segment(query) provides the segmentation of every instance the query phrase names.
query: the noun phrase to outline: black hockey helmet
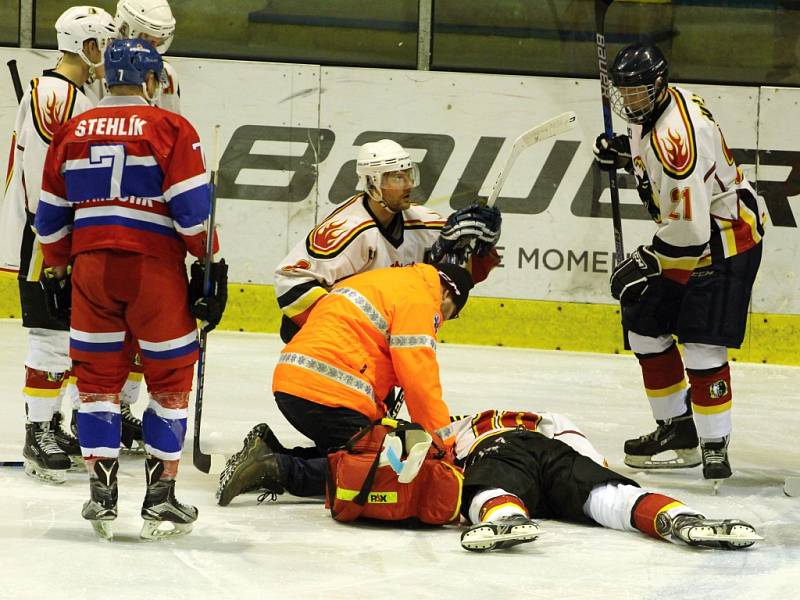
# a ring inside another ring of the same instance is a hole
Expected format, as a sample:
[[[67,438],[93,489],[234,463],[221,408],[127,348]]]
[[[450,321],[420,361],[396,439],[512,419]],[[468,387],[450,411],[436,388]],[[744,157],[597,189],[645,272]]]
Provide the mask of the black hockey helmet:
[[[610,69],[612,107],[617,114],[627,121],[634,123],[645,123],[654,110],[657,99],[662,90],[666,89],[668,82],[669,64],[661,49],[651,44],[636,43],[623,48],[617,55]]]

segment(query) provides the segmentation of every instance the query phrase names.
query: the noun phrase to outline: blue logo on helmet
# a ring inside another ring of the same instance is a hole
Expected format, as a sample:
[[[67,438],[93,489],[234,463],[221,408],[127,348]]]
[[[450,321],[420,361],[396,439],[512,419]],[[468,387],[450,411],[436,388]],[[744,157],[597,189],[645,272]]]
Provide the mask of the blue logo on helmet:
[[[159,53],[148,41],[141,39],[112,40],[107,47],[104,54],[105,79],[108,86],[121,85],[140,85],[145,82],[148,72],[153,72],[157,79],[161,81],[163,70],[163,61]]]

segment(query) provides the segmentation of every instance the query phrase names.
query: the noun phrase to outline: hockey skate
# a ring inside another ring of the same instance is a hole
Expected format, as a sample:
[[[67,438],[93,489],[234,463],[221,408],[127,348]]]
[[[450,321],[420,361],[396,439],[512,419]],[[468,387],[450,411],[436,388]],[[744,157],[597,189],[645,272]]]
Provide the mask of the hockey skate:
[[[132,454],[141,455],[145,453],[145,449],[143,439],[142,421],[133,414],[129,404],[125,403],[120,403],[120,410],[122,427],[121,432],[121,450],[128,454]]]
[[[141,539],[156,540],[185,535],[191,532],[198,515],[197,507],[180,503],[174,495],[175,479],[160,479],[164,469],[162,460],[155,458],[148,458],[145,462],[147,485],[146,495],[141,510],[141,516],[144,520],[140,535]],[[162,527],[165,523],[170,523],[171,527]]]
[[[666,538],[672,537],[689,545],[733,550],[746,548],[763,539],[750,524],[736,519],[715,520],[706,518],[702,515],[694,514],[681,514],[671,519],[666,513],[660,513],[656,521],[656,527],[659,534]]]
[[[689,392],[686,397],[687,410],[684,414],[674,418],[663,420],[657,420],[657,427],[655,431],[635,439],[627,440],[624,445],[625,458],[624,463],[631,467],[645,469],[662,469],[695,467],[700,464],[701,460],[698,450],[698,438],[691,409]]]
[[[84,518],[90,521],[95,532],[100,538],[108,540],[113,539],[112,522],[117,516],[118,491],[117,474],[120,465],[117,459],[96,460],[94,467],[94,474],[90,478],[90,499],[84,505],[81,513]]]
[[[703,478],[713,481],[713,489],[712,494],[717,495],[721,481],[731,477],[732,473],[728,457],[727,447],[729,438],[726,436],[722,438],[714,440],[701,440],[701,446],[703,469]]]
[[[249,432],[244,441],[243,448],[229,459],[220,476],[220,483],[216,494],[219,506],[227,506],[233,498],[240,494],[262,488],[266,488],[270,493],[279,494],[285,491],[285,481],[279,467],[275,452],[284,448],[277,441],[274,435],[266,424],[262,423],[256,426]],[[274,448],[271,444],[275,444],[279,448]]]
[[[51,426],[56,442],[65,454],[67,454],[71,462],[71,469],[83,469],[83,462],[81,450],[78,439],[73,434],[62,427],[63,419],[63,415],[59,412],[55,412],[51,421]]]
[[[23,448],[24,466],[25,473],[34,478],[47,483],[59,484],[64,483],[66,471],[70,468],[71,462],[68,456],[58,445],[50,422],[28,422],[26,426],[26,435],[25,444]]]
[[[501,517],[494,521],[487,521],[472,526],[461,534],[461,544],[464,549],[479,552],[507,548],[520,544],[534,541],[542,533],[536,522],[523,515],[522,514]]]

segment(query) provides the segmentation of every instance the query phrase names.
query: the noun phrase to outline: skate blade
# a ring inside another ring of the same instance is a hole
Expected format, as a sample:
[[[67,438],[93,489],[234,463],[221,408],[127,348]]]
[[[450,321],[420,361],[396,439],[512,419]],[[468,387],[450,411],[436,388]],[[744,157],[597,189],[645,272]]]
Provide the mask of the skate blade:
[[[139,440],[134,440],[130,448],[122,444],[120,447],[120,452],[126,455],[141,456],[146,454],[146,450],[143,441]]]
[[[65,474],[66,470],[62,470],[44,469],[27,460],[24,463],[24,472],[30,477],[47,484],[58,485],[65,483],[66,478]]]
[[[70,468],[67,470],[70,472],[80,471],[84,471],[86,467],[82,456],[76,455],[69,455],[69,457],[71,464]]]
[[[175,537],[186,535],[192,531],[193,527],[193,523],[174,523],[166,521],[144,520],[140,534],[142,539],[155,541]],[[167,525],[167,528],[162,528],[161,525]],[[166,524],[172,524],[171,528]]]
[[[749,527],[741,525],[732,526],[730,533],[722,533],[714,532],[712,528],[701,528],[696,532],[690,532],[689,536],[692,541],[697,543],[710,542],[717,542],[722,543],[732,548],[746,547],[765,539]]]
[[[728,479],[711,479],[712,487],[712,495],[715,496],[719,495],[720,489],[723,482],[727,480]]]
[[[628,466],[635,468],[648,469],[667,469],[690,468],[698,466],[702,463],[699,451],[696,449],[684,449],[680,450],[669,450],[650,456],[625,455],[624,463]]]
[[[514,541],[518,543],[523,543],[535,541],[543,532],[540,528],[532,524],[515,526],[510,533],[502,534],[496,534],[494,526],[488,525],[480,527],[467,532],[463,535],[461,542],[462,547],[468,550],[477,551],[484,551],[493,549],[499,542]]]
[[[113,540],[113,535],[112,520],[89,520],[97,536],[101,539],[109,541]]]

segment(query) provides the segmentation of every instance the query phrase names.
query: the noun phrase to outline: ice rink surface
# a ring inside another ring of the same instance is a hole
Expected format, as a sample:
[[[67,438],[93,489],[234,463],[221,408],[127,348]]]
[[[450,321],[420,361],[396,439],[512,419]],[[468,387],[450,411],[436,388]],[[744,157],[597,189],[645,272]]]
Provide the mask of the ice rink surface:
[[[99,541],[79,513],[88,492],[85,472],[70,473],[64,486],[46,486],[27,477],[20,468],[0,467],[0,599],[47,598],[120,600],[286,598],[513,598],[718,599],[795,597],[800,567],[800,498],[787,498],[781,489],[785,475],[800,475],[800,368],[737,363],[733,366],[734,428],[731,457],[735,473],[715,497],[697,469],[657,473],[636,472],[622,465],[622,441],[653,429],[635,358],[624,356],[442,345],[438,349],[446,400],[453,412],[464,413],[493,408],[558,411],[571,417],[608,458],[611,467],[637,480],[642,486],[671,495],[711,517],[736,517],[752,523],[767,540],[748,550],[731,552],[681,547],[640,535],[550,521],[541,524],[547,533],[535,542],[502,553],[474,554],[460,549],[458,526],[415,530],[334,523],[320,502],[281,496],[276,503],[257,504],[254,494],[239,497],[226,509],[215,505],[216,477],[200,473],[191,465],[191,423],[177,489],[178,499],[198,506],[200,515],[194,531],[186,537],[156,543],[138,540],[144,475],[141,457],[123,457],[120,472],[120,512],[113,542]],[[258,422],[267,421],[284,443],[305,443],[278,412],[270,394],[272,369],[281,346],[278,336],[216,332],[210,335],[202,438],[204,448],[229,455],[239,449],[244,435]],[[0,321],[1,460],[19,460],[24,437],[24,408],[20,397],[26,336],[18,321]],[[133,410],[139,415],[145,406],[144,393]]]

